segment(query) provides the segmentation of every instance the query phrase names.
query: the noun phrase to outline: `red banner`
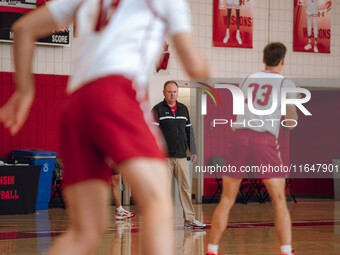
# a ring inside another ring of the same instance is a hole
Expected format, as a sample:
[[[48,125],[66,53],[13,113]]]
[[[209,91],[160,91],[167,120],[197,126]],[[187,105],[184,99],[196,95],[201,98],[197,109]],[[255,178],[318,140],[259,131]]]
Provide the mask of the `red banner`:
[[[305,52],[326,53],[330,53],[331,29],[331,0],[294,0],[294,34],[293,49],[294,51]]]
[[[251,48],[253,47],[253,10],[254,0],[214,0],[213,5],[213,46],[224,47]]]

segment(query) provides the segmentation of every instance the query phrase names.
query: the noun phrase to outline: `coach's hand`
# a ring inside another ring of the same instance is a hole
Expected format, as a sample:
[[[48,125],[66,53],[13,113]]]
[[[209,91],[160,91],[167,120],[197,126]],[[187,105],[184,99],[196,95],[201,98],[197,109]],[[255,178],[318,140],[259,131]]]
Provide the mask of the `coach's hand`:
[[[17,89],[12,96],[11,96],[6,104],[0,108],[0,122],[2,122],[6,128],[8,128],[11,135],[16,134],[24,124],[27,118],[32,104],[34,99],[35,91],[34,87],[24,91]]]
[[[197,154],[192,154],[190,155],[190,159],[194,164],[196,162],[198,157],[197,158]]]

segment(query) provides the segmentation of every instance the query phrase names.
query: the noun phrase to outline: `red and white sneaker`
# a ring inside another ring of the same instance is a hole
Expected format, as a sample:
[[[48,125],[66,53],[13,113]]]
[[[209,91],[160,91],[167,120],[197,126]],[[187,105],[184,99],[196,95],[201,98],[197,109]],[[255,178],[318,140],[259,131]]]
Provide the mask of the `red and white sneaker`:
[[[292,250],[291,253],[291,255],[295,255],[294,250]],[[289,255],[287,253],[283,253],[280,255]]]
[[[209,251],[211,252],[207,252],[206,255],[225,255],[221,253],[220,252],[216,253]]]
[[[121,220],[131,218],[135,216],[136,214],[137,213],[131,212],[130,212],[124,209],[119,209],[121,210],[116,209],[115,212],[115,217],[117,220]]]

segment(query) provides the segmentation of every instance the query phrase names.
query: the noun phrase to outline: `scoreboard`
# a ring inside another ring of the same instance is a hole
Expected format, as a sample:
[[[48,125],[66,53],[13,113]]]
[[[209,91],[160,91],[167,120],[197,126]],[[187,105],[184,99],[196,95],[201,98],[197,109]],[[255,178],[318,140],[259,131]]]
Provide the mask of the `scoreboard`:
[[[11,27],[14,22],[22,16],[31,11],[35,9],[41,5],[45,4],[45,0],[0,0],[0,42],[13,42],[13,32],[11,32]],[[53,31],[53,34],[36,42],[38,44],[57,46],[61,46],[70,45],[70,33],[69,28],[60,28],[56,31]]]

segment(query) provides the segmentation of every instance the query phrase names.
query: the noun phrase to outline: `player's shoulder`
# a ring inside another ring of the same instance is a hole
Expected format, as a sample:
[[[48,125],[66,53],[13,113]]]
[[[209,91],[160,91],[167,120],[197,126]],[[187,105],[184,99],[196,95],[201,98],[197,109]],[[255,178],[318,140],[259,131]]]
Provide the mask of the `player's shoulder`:
[[[279,73],[267,71],[260,71],[253,73],[248,76],[248,78],[281,78],[281,79],[285,78],[284,76]]]
[[[181,6],[184,2],[185,4],[186,0],[170,0],[172,1],[166,0],[145,0],[148,1],[151,6],[149,7],[154,7],[155,9],[156,10],[162,13],[166,13],[169,7],[174,6]]]
[[[73,8],[77,7],[82,4],[82,3],[86,1],[84,0],[74,0],[70,2],[67,0],[55,0],[51,1],[48,1],[46,4],[46,6],[50,7],[51,6],[55,6],[55,4],[58,8],[59,6],[60,5],[68,5],[69,8]]]
[[[180,8],[187,9],[187,0],[145,0],[149,2],[149,6],[152,8],[159,14],[165,18],[166,18],[168,11],[174,9],[173,6],[176,9]]]
[[[295,83],[291,80],[287,78],[283,78],[285,79],[282,81],[282,87],[287,87],[294,88],[296,87]]]

